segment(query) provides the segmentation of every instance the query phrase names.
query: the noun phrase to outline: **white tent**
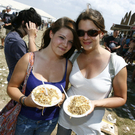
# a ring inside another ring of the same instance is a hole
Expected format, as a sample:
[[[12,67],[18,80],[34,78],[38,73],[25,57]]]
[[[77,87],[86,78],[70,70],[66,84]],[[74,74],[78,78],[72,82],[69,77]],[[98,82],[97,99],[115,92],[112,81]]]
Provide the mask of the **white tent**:
[[[11,6],[12,10],[14,10],[18,11],[30,8],[31,6],[26,5],[16,1],[12,0],[0,0],[0,7],[3,7],[4,8],[8,6]],[[38,14],[39,13],[42,17],[46,17],[44,18],[55,20],[55,18],[47,13],[40,9],[38,9],[34,7]]]

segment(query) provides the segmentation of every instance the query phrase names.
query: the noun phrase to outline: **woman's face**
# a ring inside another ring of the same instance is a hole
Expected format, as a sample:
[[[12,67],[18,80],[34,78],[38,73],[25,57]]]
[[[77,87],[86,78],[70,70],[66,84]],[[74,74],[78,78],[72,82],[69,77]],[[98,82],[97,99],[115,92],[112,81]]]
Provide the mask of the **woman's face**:
[[[79,36],[79,38],[80,42],[83,47],[85,51],[90,51],[96,48],[97,48],[98,44],[99,46],[100,35],[100,31],[98,27],[90,20],[81,20],[78,25],[78,30],[82,30],[86,32],[85,33],[84,36]],[[89,36],[86,31],[90,31],[88,30],[95,30],[99,31],[99,35],[98,33],[97,36]]]
[[[54,35],[51,30],[50,34],[51,42],[50,42],[52,46],[52,49],[57,55],[62,56],[70,50],[72,46],[73,42],[73,34],[71,30],[67,28],[60,28],[62,29],[58,30]]]

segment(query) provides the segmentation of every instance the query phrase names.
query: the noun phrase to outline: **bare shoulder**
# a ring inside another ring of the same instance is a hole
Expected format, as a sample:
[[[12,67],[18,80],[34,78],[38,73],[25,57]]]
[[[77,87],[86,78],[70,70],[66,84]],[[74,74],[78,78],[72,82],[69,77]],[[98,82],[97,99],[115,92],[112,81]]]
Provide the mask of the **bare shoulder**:
[[[27,69],[28,64],[29,60],[29,53],[25,53],[27,54],[23,55],[21,59],[17,62],[16,67],[18,68],[19,66],[19,69],[23,69],[21,68],[26,69]]]
[[[26,53],[26,55],[25,53],[19,61],[24,62],[25,63],[29,61],[29,53]]]

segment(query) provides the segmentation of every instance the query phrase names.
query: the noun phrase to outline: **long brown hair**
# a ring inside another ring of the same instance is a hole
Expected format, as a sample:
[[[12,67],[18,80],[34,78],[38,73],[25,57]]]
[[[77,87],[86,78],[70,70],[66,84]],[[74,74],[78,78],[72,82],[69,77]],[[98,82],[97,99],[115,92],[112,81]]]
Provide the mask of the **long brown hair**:
[[[77,37],[75,22],[69,18],[68,17],[65,17],[58,19],[56,22],[52,23],[51,27],[46,30],[43,35],[42,42],[40,50],[47,47],[49,44],[51,39],[49,35],[51,29],[53,33],[54,34],[62,28],[65,28],[63,27],[70,29],[73,34],[73,44],[70,50],[65,54],[64,55],[65,58],[69,58],[73,53],[75,49],[80,50],[81,47],[78,36]]]

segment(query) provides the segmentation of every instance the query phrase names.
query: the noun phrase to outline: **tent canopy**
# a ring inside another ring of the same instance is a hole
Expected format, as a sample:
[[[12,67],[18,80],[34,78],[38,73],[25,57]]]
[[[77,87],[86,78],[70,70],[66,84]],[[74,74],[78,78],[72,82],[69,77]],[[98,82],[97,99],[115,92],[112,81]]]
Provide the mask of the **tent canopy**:
[[[29,6],[25,4],[12,0],[0,0],[0,7],[4,7],[4,8],[8,6],[11,6],[12,9],[18,11],[30,8],[32,6]],[[40,9],[34,7],[38,14],[39,14],[43,17],[50,19],[54,19],[55,21],[55,17],[52,16]]]
[[[135,25],[125,25],[119,24],[121,25],[117,24],[113,24],[113,26],[109,29],[114,30],[127,31],[135,31]]]

